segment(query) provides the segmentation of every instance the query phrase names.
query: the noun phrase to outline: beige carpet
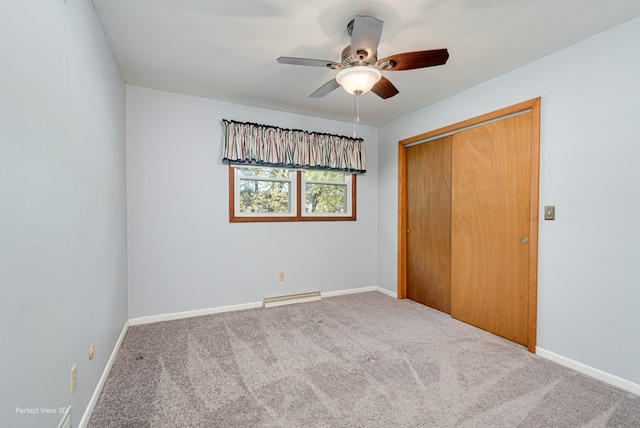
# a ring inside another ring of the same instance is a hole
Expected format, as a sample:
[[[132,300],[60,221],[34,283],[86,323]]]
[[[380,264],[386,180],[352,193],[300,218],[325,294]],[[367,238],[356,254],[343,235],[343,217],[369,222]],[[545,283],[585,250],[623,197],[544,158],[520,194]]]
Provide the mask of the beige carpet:
[[[376,292],[328,298],[321,301],[266,309],[257,309],[130,327],[89,423],[89,427],[475,427],[640,427],[640,397],[603,383],[529,353],[522,347],[457,321],[444,314],[408,300],[397,300]]]

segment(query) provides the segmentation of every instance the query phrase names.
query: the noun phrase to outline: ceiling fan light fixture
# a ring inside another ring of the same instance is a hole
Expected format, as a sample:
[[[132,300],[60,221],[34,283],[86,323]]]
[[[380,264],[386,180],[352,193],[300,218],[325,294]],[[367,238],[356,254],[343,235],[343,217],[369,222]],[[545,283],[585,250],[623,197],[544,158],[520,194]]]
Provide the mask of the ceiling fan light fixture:
[[[365,93],[371,90],[376,83],[381,79],[381,73],[378,69],[368,66],[354,66],[352,67],[344,68],[337,73],[336,80],[349,94],[361,93]]]

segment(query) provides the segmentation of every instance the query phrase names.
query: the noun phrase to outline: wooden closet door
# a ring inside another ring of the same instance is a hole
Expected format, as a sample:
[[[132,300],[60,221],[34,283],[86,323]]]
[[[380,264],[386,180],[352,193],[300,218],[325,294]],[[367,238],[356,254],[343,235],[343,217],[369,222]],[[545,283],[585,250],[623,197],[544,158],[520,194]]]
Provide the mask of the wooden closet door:
[[[530,252],[528,237],[530,228],[531,126],[531,112],[456,133],[453,137],[452,154],[452,227],[451,256],[452,268],[451,289],[452,299],[451,314],[455,318],[524,345],[528,343],[528,287]]]
[[[407,148],[407,228],[407,297],[411,299],[446,313],[451,314],[451,257],[451,148],[452,136]]]

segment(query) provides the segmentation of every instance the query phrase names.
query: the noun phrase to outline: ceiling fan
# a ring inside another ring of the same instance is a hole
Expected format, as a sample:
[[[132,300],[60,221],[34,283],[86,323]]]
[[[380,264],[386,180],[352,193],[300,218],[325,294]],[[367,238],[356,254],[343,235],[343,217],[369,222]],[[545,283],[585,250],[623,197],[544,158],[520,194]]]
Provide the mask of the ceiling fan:
[[[394,71],[409,70],[445,64],[450,56],[447,49],[426,50],[397,54],[378,60],[377,51],[382,31],[383,21],[370,16],[358,15],[346,25],[348,33],[351,37],[351,44],[342,50],[342,62],[336,62],[325,60],[290,57],[278,57],[277,62],[281,64],[287,64],[329,68],[339,71],[336,77],[322,86],[309,96],[313,98],[321,98],[341,86],[349,93],[358,95],[371,91],[384,99],[394,96],[400,92],[386,77],[382,76],[381,71]]]

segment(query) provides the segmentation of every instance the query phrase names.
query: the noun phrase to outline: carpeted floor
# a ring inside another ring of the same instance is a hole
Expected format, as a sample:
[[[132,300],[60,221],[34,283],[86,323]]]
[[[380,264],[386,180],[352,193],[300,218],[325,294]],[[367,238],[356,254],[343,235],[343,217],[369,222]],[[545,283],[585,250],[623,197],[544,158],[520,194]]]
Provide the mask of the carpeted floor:
[[[326,298],[321,301],[266,309],[257,309],[130,327],[88,425],[94,427],[523,427],[640,427],[640,397],[585,376],[527,352],[523,347],[455,320],[439,312],[408,300],[397,300],[376,292]]]

